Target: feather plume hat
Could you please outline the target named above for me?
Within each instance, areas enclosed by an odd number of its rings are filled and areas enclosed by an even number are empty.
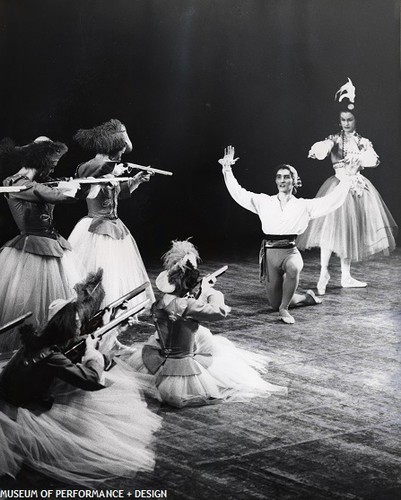
[[[184,276],[187,269],[197,269],[200,258],[197,248],[188,240],[174,240],[171,247],[162,257],[164,270],[157,277],[155,282],[158,289],[164,293],[172,293],[176,290],[177,284]]]
[[[75,302],[77,305],[77,311],[83,324],[87,321],[98,311],[105,296],[103,285],[102,286],[103,269],[99,268],[95,273],[89,273],[83,281],[75,284],[74,288],[76,295],[70,297],[66,299],[56,299],[49,305],[48,316],[48,321],[64,308],[68,303]]]
[[[132,151],[132,144],[128,136],[126,128],[120,120],[116,119],[110,119],[110,120],[90,129],[79,129],[72,138],[84,149],[90,151],[93,153],[109,154],[124,149],[128,153]]]
[[[21,146],[17,146],[12,139],[8,138],[3,139],[0,143],[0,166],[2,179],[3,178],[13,174],[23,167],[35,169],[39,171],[48,168],[51,159],[59,159],[68,151],[68,147],[63,142],[54,141],[44,136],[40,136],[31,143]]]
[[[102,283],[103,273],[103,269],[99,268],[96,272],[92,272],[88,274],[84,281],[78,283],[73,287],[77,295],[76,299],[78,312],[82,325],[81,331],[85,331],[89,320],[101,309],[101,305],[105,297],[105,291]]]
[[[354,112],[355,105],[356,91],[355,87],[352,82],[348,76],[346,83],[340,87],[338,91],[335,94],[335,101],[342,107],[343,111],[349,111]]]

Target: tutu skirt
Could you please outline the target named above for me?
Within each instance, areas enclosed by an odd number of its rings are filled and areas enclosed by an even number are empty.
[[[80,220],[73,230],[68,240],[72,246],[80,264],[88,272],[95,272],[99,267],[103,269],[103,285],[105,292],[105,298],[101,306],[105,306],[149,280],[144,264],[135,241],[131,234],[122,239],[115,239],[107,235],[99,234],[88,231],[92,218],[87,217]],[[155,300],[152,288],[150,285],[143,294],[130,301],[129,306],[131,307],[148,298],[152,304]]]
[[[341,258],[347,258],[353,261],[360,261],[366,259],[370,256],[382,251],[386,254],[395,249],[395,236],[397,232],[397,226],[390,212],[378,192],[370,181],[365,176],[359,176],[365,185],[360,195],[351,190],[348,195],[343,205],[336,210],[325,216],[310,221],[307,230],[298,238],[297,247],[302,250],[317,247],[329,249]],[[316,197],[322,197],[329,193],[338,185],[339,181],[335,175],[326,180],[317,193]]]
[[[76,283],[83,279],[84,275],[77,264],[76,257],[72,251],[65,251],[62,258],[39,255],[23,251],[10,247],[4,247],[0,252],[0,326],[5,324],[30,311],[34,314],[27,321],[39,326],[47,320],[48,308],[53,299],[68,298],[75,294],[73,288]],[[19,335],[14,328],[0,335],[0,352],[10,351],[20,347]]]
[[[207,367],[194,359],[200,374],[182,375],[163,375],[163,366],[156,373],[151,374],[143,362],[141,349],[135,352],[126,360],[135,370],[141,374],[146,385],[145,390],[149,395],[176,407],[195,406],[211,404],[228,401],[234,402],[244,402],[255,396],[267,397],[272,394],[287,395],[287,388],[269,383],[261,377],[261,373],[266,371],[265,367],[268,361],[266,356],[254,353],[235,347],[231,341],[219,335],[212,335],[209,329],[200,326],[196,336],[196,349],[194,354],[211,353],[211,364]],[[155,334],[147,341],[147,345],[159,347]],[[184,360],[176,359],[177,363]]]
[[[106,384],[111,386],[95,392],[85,391],[60,381],[56,386],[55,402],[50,410],[39,414],[24,408],[17,408],[0,400],[0,472],[15,477],[22,464],[63,483],[95,488],[107,484],[114,479],[123,477],[132,479],[137,471],[152,471],[155,459],[151,446],[153,434],[161,425],[161,418],[150,411],[140,394],[138,383],[131,369],[119,360],[111,371],[106,373]]]

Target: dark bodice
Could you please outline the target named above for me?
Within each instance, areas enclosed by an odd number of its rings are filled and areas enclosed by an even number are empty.
[[[117,214],[118,204],[118,199],[121,192],[121,188],[119,184],[114,186],[110,185],[103,185],[100,189],[98,195],[93,199],[87,199],[88,213],[88,217],[97,218],[95,217],[109,219],[113,220],[118,218],[118,212]]]
[[[195,343],[195,334],[198,329],[198,321],[189,318],[187,319],[180,317],[181,318],[171,319],[171,318],[166,310],[154,308],[154,316],[159,328],[159,335],[164,341],[164,348],[165,354],[172,356],[185,356],[193,354]]]
[[[160,374],[165,376],[174,375],[189,375],[199,373],[199,368],[193,359],[205,366],[211,363],[211,353],[196,352],[196,334],[199,329],[199,321],[216,321],[226,317],[230,309],[224,302],[224,297],[222,293],[211,288],[198,299],[192,298],[177,297],[166,294],[163,298],[153,305],[152,311],[158,331],[159,345],[147,344],[143,347],[142,358],[145,365],[152,374],[162,367]]]
[[[0,374],[0,397],[6,401],[18,407],[32,406],[51,407],[51,389],[53,382],[58,378],[75,386],[87,390],[97,390],[104,387],[100,382],[102,367],[94,360],[88,361],[84,364],[75,364],[60,352],[57,347],[53,346],[34,353],[27,354],[24,348],[20,349],[11,359]]]
[[[89,228],[90,232],[109,236],[114,239],[123,239],[129,234],[128,230],[118,217],[118,199],[129,198],[132,192],[137,188],[139,184],[134,178],[127,181],[112,183],[112,177],[109,184],[94,185],[92,189],[97,191],[96,197],[91,198],[87,198],[88,213],[87,217],[94,219]],[[98,158],[94,158],[78,166],[77,171],[77,176],[82,178],[91,177],[99,178],[111,173],[116,162],[111,162]]]
[[[6,195],[8,204],[13,217],[19,229],[22,234],[32,234],[49,237],[56,239],[57,235],[53,219],[53,212],[55,203],[70,201],[72,199],[67,196],[60,190],[43,185],[29,180],[26,176],[15,175],[4,179],[3,186],[28,186],[27,190]]]
[[[15,175],[5,179],[2,185],[9,186],[27,186],[28,189],[20,192],[10,193],[6,195],[8,205],[15,222],[20,232],[20,235],[4,245],[40,255],[45,255],[59,257],[63,255],[65,249],[72,249],[67,241],[59,235],[55,227],[53,217],[54,204],[74,201],[74,198],[65,195],[61,190],[54,188],[29,180],[26,176]]]

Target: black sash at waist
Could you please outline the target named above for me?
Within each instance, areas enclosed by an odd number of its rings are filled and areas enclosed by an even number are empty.
[[[262,247],[269,249],[270,248],[279,248],[286,249],[295,247],[295,241],[297,237],[297,234],[281,235],[272,235],[268,234],[264,235],[264,239],[262,241]]]
[[[272,234],[265,234],[264,237],[264,239],[268,240],[272,240],[276,241],[279,240],[290,239],[295,241],[298,235],[296,234],[288,234],[284,235]]]

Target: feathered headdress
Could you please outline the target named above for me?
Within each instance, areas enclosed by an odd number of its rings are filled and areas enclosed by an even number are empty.
[[[9,138],[3,139],[0,144],[0,161],[1,173],[3,178],[14,173],[23,167],[35,169],[39,171],[43,170],[49,167],[49,161],[52,159],[59,159],[68,151],[68,147],[63,143],[59,142],[55,142],[46,137],[40,136],[35,141],[23,146],[16,146],[14,142]]]
[[[95,315],[100,309],[105,296],[104,288],[102,283],[103,269],[99,268],[96,273],[89,273],[84,281],[78,283],[73,287],[77,295],[76,300],[78,312],[82,323],[81,331],[85,331],[87,324],[91,317]]]
[[[341,104],[343,100],[346,99],[345,103],[348,110],[351,111],[354,109],[355,105],[356,90],[350,78],[348,76],[348,82],[343,85],[340,88],[335,94],[335,101]]]
[[[172,247],[162,256],[163,266],[165,270],[156,278],[156,285],[159,290],[165,293],[173,293],[184,277],[187,271],[196,269],[200,260],[199,252],[191,242],[187,240],[181,241],[175,239],[172,243]]]
[[[121,150],[125,147],[128,153],[132,151],[132,144],[128,136],[125,126],[117,119],[113,119],[90,129],[79,129],[73,137],[74,139],[81,147],[94,153],[109,154],[109,153]]]

